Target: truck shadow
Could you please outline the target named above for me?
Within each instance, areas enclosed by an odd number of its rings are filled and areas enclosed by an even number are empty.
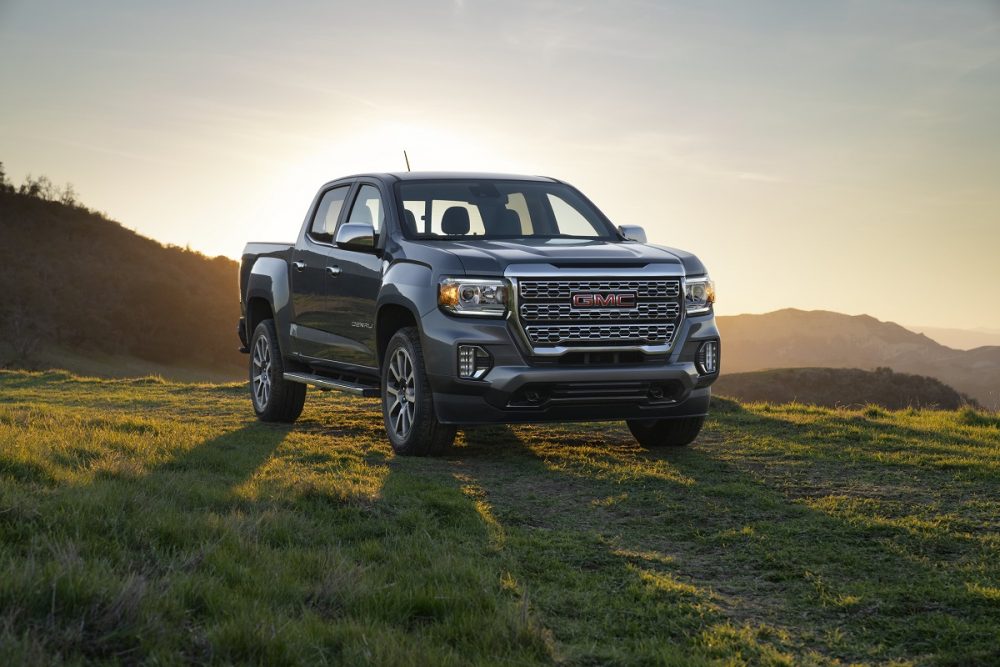
[[[456,474],[480,490],[506,537],[505,545],[539,615],[559,641],[596,647],[584,660],[616,660],[607,638],[639,650],[651,636],[696,653],[712,641],[735,641],[746,654],[761,659],[772,649],[803,657],[803,647],[811,647],[830,659],[856,661],[889,659],[987,661],[1000,657],[990,637],[1000,622],[1000,609],[973,584],[991,585],[991,576],[963,566],[981,558],[989,538],[914,530],[906,523],[904,506],[898,524],[849,509],[867,493],[846,481],[852,471],[835,445],[844,433],[833,425],[807,429],[780,419],[747,415],[745,426],[778,428],[792,448],[809,448],[809,455],[756,463],[773,468],[764,474],[723,443],[720,431],[712,427],[690,448],[650,451],[631,444],[628,432],[614,425],[593,430],[588,441],[558,425],[545,434],[521,427],[474,430],[466,434],[467,452]],[[585,623],[567,620],[567,610],[592,608],[594,595],[608,599],[608,613]],[[921,485],[910,467],[901,477],[891,474],[883,481],[905,504],[906,493]],[[832,484],[802,494],[801,481],[837,468],[842,469]],[[816,449],[812,441],[830,439],[830,449]]]

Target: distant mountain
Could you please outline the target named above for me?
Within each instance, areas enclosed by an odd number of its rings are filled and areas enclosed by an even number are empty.
[[[968,350],[986,346],[1000,346],[1000,330],[972,329],[968,330],[964,329],[903,325],[908,329],[915,332],[924,334],[941,344],[955,349]]]
[[[887,368],[881,368],[874,371],[838,368],[792,368],[725,374],[713,386],[713,393],[747,402],[764,402],[779,403],[798,402],[830,407],[855,407],[873,404],[892,409],[911,407],[923,407],[939,409],[955,409],[975,402],[935,378],[894,372]]]
[[[994,346],[967,350],[957,350],[942,345],[922,334],[915,333],[893,323],[880,321],[867,315],[851,316],[827,311],[808,311],[785,309],[761,315],[722,316],[718,318],[723,338],[722,368],[725,374],[768,369],[802,367],[822,367],[871,369],[887,367],[895,371],[933,377],[974,398],[989,409],[1000,409],[1000,347]]]
[[[209,258],[196,252],[162,245],[82,207],[15,192],[0,190],[0,366],[57,366],[81,372],[114,375],[127,368],[134,374],[156,372],[184,379],[236,379],[244,376],[245,358],[237,352],[236,324],[239,316],[236,262],[224,257]]]

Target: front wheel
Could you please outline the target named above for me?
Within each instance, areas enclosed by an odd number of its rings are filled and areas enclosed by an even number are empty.
[[[385,355],[381,375],[382,404],[385,428],[391,444],[396,454],[407,456],[439,455],[447,451],[453,442],[456,434],[456,427],[439,423],[434,412],[432,392],[426,375],[418,331],[413,327],[405,327],[394,334],[390,340]]]
[[[697,437],[705,421],[705,417],[686,417],[670,419],[650,420],[627,420],[629,429],[638,442],[645,447],[658,447],[662,446],[675,447],[688,445]]]
[[[251,397],[254,409],[259,419],[269,422],[294,422],[302,412],[307,388],[304,384],[287,381],[283,378],[283,363],[277,340],[277,334],[274,321],[268,318],[258,324],[251,339],[249,376]]]

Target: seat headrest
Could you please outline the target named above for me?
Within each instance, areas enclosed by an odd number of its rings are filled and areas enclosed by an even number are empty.
[[[373,224],[373,220],[370,208],[364,202],[359,201],[353,208],[349,222]]]
[[[404,232],[413,235],[417,235],[417,227],[414,213],[408,209],[404,209],[404,217],[403,222]]]
[[[522,229],[519,215],[516,211],[508,209],[504,209],[494,224],[493,234],[504,236],[513,236],[521,234]]]
[[[464,235],[469,233],[470,227],[470,219],[468,210],[460,206],[452,206],[446,210],[442,218],[441,228],[445,235]]]

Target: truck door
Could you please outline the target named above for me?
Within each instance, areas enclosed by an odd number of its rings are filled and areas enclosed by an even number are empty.
[[[334,187],[323,193],[308,226],[293,251],[290,272],[292,299],[292,325],[290,333],[294,352],[303,356],[321,359],[328,357],[332,345],[333,317],[330,309],[327,280],[333,246],[334,233],[352,185],[348,183]]]
[[[335,350],[336,361],[374,368],[377,364],[377,353],[375,333],[375,307],[381,283],[382,272],[380,255],[374,251],[361,251],[335,248],[332,255],[333,265],[327,276],[329,306],[335,314],[332,331],[345,342]],[[385,217],[385,200],[376,184],[361,182],[348,214],[342,222],[362,222],[372,224],[377,236],[383,233]],[[382,245],[377,238],[376,247]]]

